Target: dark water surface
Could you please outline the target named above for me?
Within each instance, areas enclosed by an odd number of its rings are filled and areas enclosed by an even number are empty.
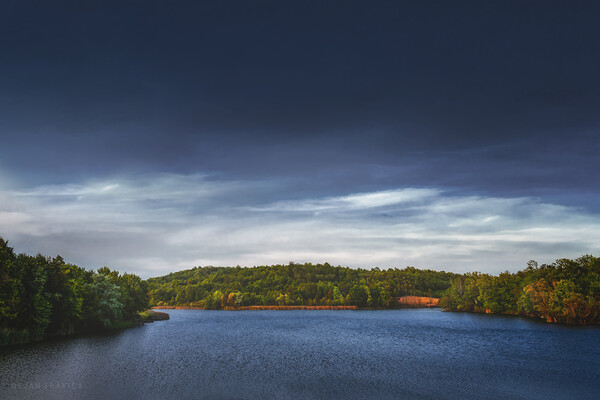
[[[299,399],[345,399],[349,398],[400,399],[600,399],[600,331],[599,327],[577,328],[554,326],[516,318],[450,313],[433,310],[413,310],[365,311],[244,311],[240,312],[168,310],[172,319],[103,336],[90,336],[0,349],[0,399]]]

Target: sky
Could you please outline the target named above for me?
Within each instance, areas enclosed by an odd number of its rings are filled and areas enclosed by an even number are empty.
[[[531,258],[541,263],[588,254],[600,255],[600,3],[593,1],[292,1],[44,1],[8,0],[0,2],[0,234],[18,252],[62,256],[69,262],[91,269],[107,266],[148,278],[195,266],[247,266],[309,262],[366,268],[414,267],[458,272],[479,271],[494,273],[523,269]]]

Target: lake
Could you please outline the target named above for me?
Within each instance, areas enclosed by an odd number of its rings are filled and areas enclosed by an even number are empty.
[[[519,318],[442,312],[437,308],[375,311],[220,311],[167,310],[172,319],[109,334],[64,339],[0,349],[0,399],[329,399],[598,399],[600,391],[600,327],[577,328],[551,325]]]

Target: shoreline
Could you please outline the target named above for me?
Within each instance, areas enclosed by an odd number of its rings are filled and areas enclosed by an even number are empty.
[[[401,308],[435,308],[439,307],[439,298],[422,296],[403,296],[396,299],[395,305]]]
[[[240,306],[224,306],[218,310],[229,311],[267,310],[379,310],[388,309],[411,308],[439,308],[439,298],[422,296],[403,296],[395,299],[394,303],[387,307],[378,308],[376,307],[359,307],[355,305],[321,306],[295,305],[262,305]],[[190,306],[182,305],[160,305],[150,307],[154,310],[169,309],[202,310],[207,310],[201,306],[188,305]]]
[[[358,310],[358,306],[305,306],[299,305],[301,306],[242,306],[238,307],[230,306],[223,307],[218,311],[242,311],[275,310]],[[152,310],[158,309],[199,310],[206,310],[202,307],[192,306],[153,306]]]
[[[25,345],[43,342],[50,340],[64,339],[80,337],[88,335],[101,334],[109,333],[136,327],[141,327],[148,323],[152,323],[156,321],[169,320],[170,318],[169,313],[160,312],[149,309],[139,313],[139,318],[130,320],[118,321],[108,326],[96,327],[89,327],[74,329],[72,331],[47,334],[42,337],[32,337],[31,333],[27,330],[8,330],[0,331],[5,336],[0,344],[0,348],[4,348],[19,345]]]

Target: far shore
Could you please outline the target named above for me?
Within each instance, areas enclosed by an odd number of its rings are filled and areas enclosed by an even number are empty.
[[[253,305],[251,306],[227,306],[220,308],[220,310],[231,311],[264,310],[358,310],[359,307],[352,305],[326,306],[289,305]],[[404,296],[396,299],[392,307],[385,308],[430,308],[439,307],[439,299],[434,297],[414,296]],[[153,306],[152,309],[169,309],[192,310],[205,310],[205,308],[192,305],[187,306],[181,305],[177,306],[165,305]],[[359,308],[362,309],[378,309],[376,308]]]
[[[305,306],[299,305],[301,306],[243,306],[237,307],[229,306],[219,309],[226,311],[234,311],[257,310],[356,310],[359,308],[356,306]],[[174,309],[197,310],[205,310],[204,308],[195,306],[155,306],[151,309]]]

